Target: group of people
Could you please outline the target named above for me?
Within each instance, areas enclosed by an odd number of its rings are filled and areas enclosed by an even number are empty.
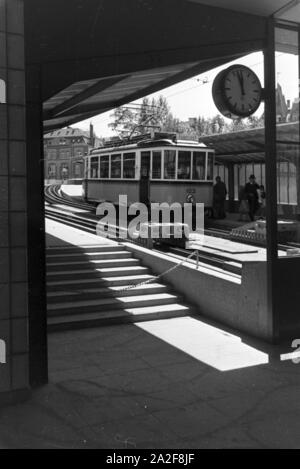
[[[265,217],[266,195],[264,186],[257,184],[255,175],[251,175],[245,186],[241,188],[239,196],[240,205],[239,210],[241,220],[244,215],[248,215],[251,221],[255,221],[255,215],[259,215],[261,217]],[[226,200],[227,192],[226,184],[222,180],[220,176],[216,176],[216,182],[213,188],[213,217],[217,219],[222,219],[226,218],[225,204]]]

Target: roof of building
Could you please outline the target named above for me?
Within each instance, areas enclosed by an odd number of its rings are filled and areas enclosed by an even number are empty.
[[[88,138],[91,136],[90,135],[89,131],[87,131],[77,128],[76,128],[69,127],[65,128],[53,131],[46,134],[44,136],[45,139],[53,138],[82,137]]]

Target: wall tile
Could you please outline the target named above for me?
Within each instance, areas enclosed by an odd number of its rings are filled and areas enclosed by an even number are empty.
[[[11,351],[10,332],[10,320],[8,319],[3,319],[5,320],[0,320],[0,339],[5,341],[6,345],[6,352],[7,356],[10,355]]]
[[[9,179],[10,187],[10,210],[15,211],[25,211],[27,206],[26,201],[26,181],[25,177],[12,177]]]
[[[9,262],[9,258],[8,249],[6,248],[0,248],[0,283],[8,283],[9,281],[10,266]]]
[[[9,143],[9,170],[12,175],[26,175],[26,146],[24,141],[19,141],[12,142],[14,141],[10,142]]]
[[[11,322],[12,333],[11,334],[11,347],[10,345],[11,354],[15,354],[26,353],[28,352],[28,322],[26,318],[22,319],[13,319]]]
[[[12,34],[8,34],[7,37],[7,49],[8,53],[7,60],[7,64],[8,68],[20,69],[20,70],[24,69],[24,48],[23,43],[24,41],[22,36]]]
[[[11,384],[10,363],[11,359],[9,358],[7,363],[5,364],[0,364],[0,392],[5,392],[10,390],[11,386]]]
[[[6,19],[5,15],[6,11],[5,4],[5,0],[0,0],[0,31],[6,31]]]
[[[19,0],[9,0],[7,3],[7,31],[14,33],[24,34],[23,8],[23,2]]]
[[[9,232],[8,223],[8,212],[0,212],[0,247],[8,247],[9,241],[8,230]]]
[[[11,293],[11,317],[16,318],[16,317],[20,318],[28,316],[27,302],[28,290],[28,283],[10,283]]]
[[[8,140],[7,139],[8,137],[7,132],[8,134],[7,115],[7,106],[4,104],[0,104],[0,123],[1,121],[0,130],[0,139]]]
[[[5,68],[7,65],[6,46],[6,35],[2,32],[0,32],[0,45],[1,43],[0,52],[0,66],[1,68]]]
[[[10,140],[25,140],[25,107],[21,106],[14,105],[10,105],[8,108],[8,134]]]
[[[10,212],[10,241],[12,247],[25,247],[27,240],[27,229],[26,212]],[[1,242],[1,237],[0,240]]]
[[[11,318],[10,317],[10,301],[9,284],[5,283],[7,284],[0,284],[0,320],[7,319]]]
[[[27,353],[22,355],[16,355],[12,357],[12,385],[13,389],[25,389],[29,388],[29,359]]]
[[[8,70],[8,85],[7,94],[8,102],[11,104],[21,105],[25,105],[25,72],[17,70]]]
[[[0,179],[0,211],[8,211],[8,178],[3,176],[1,176]]]
[[[26,250],[21,248],[13,248],[11,251],[11,281],[14,282],[26,282],[27,280],[27,259]]]
[[[8,144],[7,140],[0,140],[0,176],[7,175],[8,173]]]

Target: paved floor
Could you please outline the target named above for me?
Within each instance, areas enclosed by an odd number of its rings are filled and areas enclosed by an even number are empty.
[[[0,447],[9,448],[170,448],[300,448],[300,365],[292,364],[291,357],[280,355],[284,349],[257,342],[253,343],[194,318],[181,318],[164,321],[157,321],[135,325],[126,325],[49,335],[50,384],[35,392],[28,402],[0,410]],[[288,346],[285,352],[293,352]]]

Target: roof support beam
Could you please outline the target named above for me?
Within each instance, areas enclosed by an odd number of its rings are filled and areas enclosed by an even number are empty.
[[[94,85],[89,87],[83,91],[77,94],[73,97],[52,109],[43,113],[44,119],[47,120],[60,114],[66,111],[69,111],[77,105],[83,101],[93,96],[123,80],[127,78],[130,75],[124,75],[120,77],[109,78],[100,80],[99,82]]]

